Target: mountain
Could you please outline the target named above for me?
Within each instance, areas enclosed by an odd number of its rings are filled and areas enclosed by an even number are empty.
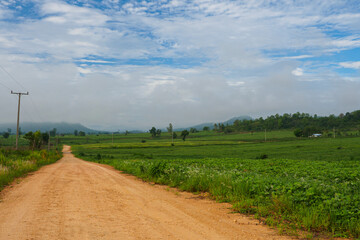
[[[214,121],[213,123],[209,122],[210,123],[204,123],[193,126],[186,128],[179,128],[174,130],[179,131],[181,131],[185,129],[187,129],[194,128],[200,131],[201,130],[206,126],[210,128],[211,131],[214,127]],[[219,123],[226,125],[231,125],[237,120],[252,120],[252,117],[245,115],[244,116],[234,117],[226,121]],[[215,123],[218,124],[218,123],[219,122]]]
[[[234,117],[222,123],[225,125],[233,125],[236,120],[241,120],[239,121],[244,120],[252,120],[252,117],[245,115],[244,116]]]
[[[57,133],[64,134],[68,133],[73,134],[75,130],[82,131],[86,133],[96,133],[100,132],[100,131],[94,130],[86,127],[81,124],[77,123],[68,123],[64,122],[56,123],[51,122],[39,123],[28,122],[24,122],[19,124],[22,132],[36,131],[39,130],[42,132],[49,132],[47,131],[52,130],[55,128],[57,129]],[[4,124],[0,124],[0,132],[8,131],[6,130],[10,128],[12,133],[16,133],[16,123],[2,123]]]
[[[210,127],[208,128],[213,129],[214,127],[214,123],[201,123],[203,124],[199,124],[194,126],[192,126],[187,129],[194,128],[200,131],[201,129],[202,131],[204,127]]]

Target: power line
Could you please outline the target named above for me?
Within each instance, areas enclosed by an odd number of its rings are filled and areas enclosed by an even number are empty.
[[[0,63],[0,68],[16,83],[24,90],[26,90],[26,89],[20,82],[16,80],[14,76],[11,75]],[[36,106],[30,94],[30,101],[32,105],[32,106],[35,111],[37,115],[41,122],[42,120],[43,122],[43,117],[42,119],[40,112]],[[9,90],[12,91],[9,87],[4,84],[3,84],[0,82],[1,85],[5,87]],[[29,116],[29,115],[26,110],[25,113],[25,114]],[[33,119],[32,117],[29,118]]]
[[[24,113],[29,120],[30,121],[35,122],[34,120],[36,119],[38,121],[43,121],[41,117],[41,115],[38,110],[34,104],[33,102],[33,109],[37,110],[36,111],[36,112],[34,111],[32,112],[27,109],[22,108],[21,111],[21,113]],[[32,100],[31,95],[29,95],[31,102]],[[16,98],[17,100],[17,97],[13,95],[15,99]],[[29,104],[28,107],[31,107]],[[33,117],[36,116],[38,117]],[[33,115],[34,114],[36,115]]]
[[[44,121],[43,117],[42,119],[42,115],[39,110],[39,109],[35,103],[31,95],[30,96],[30,100],[33,110],[37,113],[34,115],[37,115],[37,120]],[[15,77],[11,74],[0,64],[0,68],[18,85],[25,91],[27,91],[27,89],[18,81],[17,81]],[[24,113],[33,120],[34,120],[33,116],[29,116],[31,115],[25,110]],[[12,91],[9,87],[4,84],[0,82],[0,84],[9,90]]]
[[[27,117],[28,121],[35,122],[34,119],[35,119],[34,116],[31,111],[29,111],[31,112],[27,111],[27,109],[22,108],[21,111],[21,113],[24,113]]]
[[[7,86],[4,84],[0,82],[0,86],[1,85],[11,91],[11,89]]]
[[[24,90],[26,90],[26,88],[15,79],[0,63],[0,68],[15,82],[16,83]]]
[[[30,101],[37,114],[37,115],[41,122],[43,122],[42,114],[41,114],[33,100],[32,96],[30,94]]]

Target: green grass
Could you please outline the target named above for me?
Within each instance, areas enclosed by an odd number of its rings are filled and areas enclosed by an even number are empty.
[[[7,185],[12,182],[15,178],[23,176],[29,172],[34,171],[38,169],[42,166],[48,164],[53,163],[59,159],[60,159],[61,155],[58,151],[51,151],[49,152],[44,150],[38,151],[19,150],[17,151],[10,149],[0,148],[0,191]]]
[[[235,210],[242,213],[252,214],[270,225],[279,227],[281,231],[301,229],[312,232],[314,236],[319,232],[332,234],[334,236],[360,237],[360,137],[322,138],[308,138],[298,139],[293,136],[291,131],[274,131],[267,133],[268,142],[264,142],[264,133],[221,134],[212,132],[202,132],[190,135],[187,141],[177,139],[172,147],[170,138],[165,134],[160,138],[150,138],[149,134],[122,136],[115,136],[114,145],[109,140],[109,136],[91,136],[92,144],[74,145],[73,150],[76,155],[86,160],[109,164],[118,169],[137,176],[145,180],[180,188],[187,191],[198,192],[209,192],[214,199],[232,203]],[[68,140],[64,136],[63,143]],[[143,144],[140,140],[147,140]]]

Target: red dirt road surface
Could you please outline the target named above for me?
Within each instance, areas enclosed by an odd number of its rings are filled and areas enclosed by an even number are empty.
[[[7,240],[17,239],[22,240],[38,240],[67,239],[71,240],[102,239],[197,239],[267,239],[291,239],[288,237],[280,236],[273,230],[239,214],[231,214],[230,204],[222,204],[188,193],[178,193],[174,190],[167,191],[165,187],[142,182],[134,177],[122,174],[108,166],[101,165],[84,161],[75,157],[71,154],[69,146],[64,146],[64,157],[56,163],[44,167],[23,179],[19,184],[15,183],[1,193],[0,208],[0,240]]]

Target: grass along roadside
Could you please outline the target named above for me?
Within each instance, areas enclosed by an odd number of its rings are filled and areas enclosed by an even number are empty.
[[[309,139],[264,143],[256,142],[236,145],[227,143],[224,137],[224,144],[214,141],[213,146],[209,140],[204,144],[200,142],[189,141],[188,145],[171,145],[162,141],[158,144],[154,141],[141,148],[138,143],[115,144],[80,145],[73,147],[73,151],[77,156],[87,160],[107,164],[145,180],[167,185],[191,192],[209,192],[214,199],[232,203],[235,210],[243,213],[252,214],[256,217],[263,220],[269,225],[276,226],[283,231],[296,233],[298,229],[309,231],[315,236],[319,233],[328,233],[335,237],[360,237],[360,179],[359,138],[323,139]]]
[[[18,151],[10,149],[0,148],[0,191],[7,185],[11,183],[15,178],[21,177],[28,173],[36,170],[40,168],[41,166],[53,163],[60,159],[62,155],[57,151],[51,151],[49,152],[45,150],[36,151],[24,150],[18,150]]]

